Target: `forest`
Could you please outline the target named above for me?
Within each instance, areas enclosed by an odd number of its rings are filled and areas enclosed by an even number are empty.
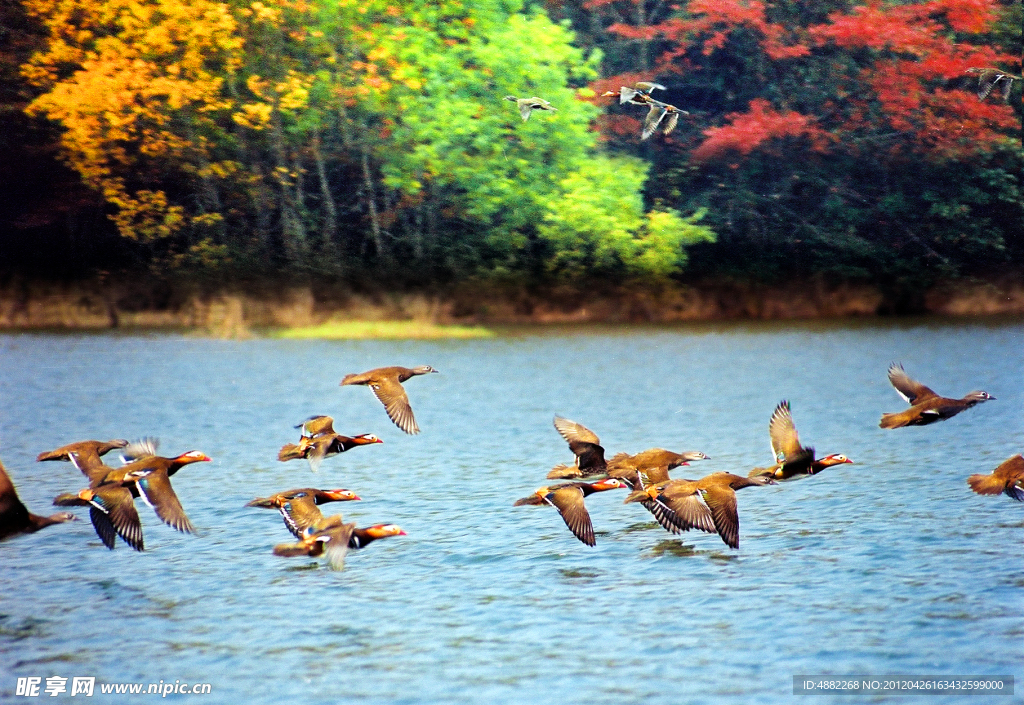
[[[473,280],[528,287],[551,282],[586,288],[609,282],[648,283],[723,280],[786,282],[814,279],[876,283],[913,309],[914,293],[943,279],[1024,274],[1024,159],[1020,79],[980,97],[978,66],[1021,74],[1022,4],[1008,0],[575,0],[569,2],[517,0],[1,0],[0,9],[0,276],[74,278],[146,276],[342,282],[351,287],[436,288]],[[603,95],[642,80],[664,85],[653,97],[684,111],[674,129],[640,139],[646,108]],[[508,96],[544,98],[554,107],[523,120]]]

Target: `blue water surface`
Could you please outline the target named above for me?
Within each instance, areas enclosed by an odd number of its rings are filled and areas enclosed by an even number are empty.
[[[1024,450],[1024,325],[1017,321],[871,321],[839,324],[705,324],[674,328],[524,329],[477,341],[223,341],[173,335],[0,335],[0,457],[30,510],[48,515],[53,496],[85,486],[70,463],[35,463],[37,453],[80,439],[156,436],[164,456],[200,449],[214,461],[184,467],[172,482],[199,536],[180,535],[139,502],[147,551],[103,548],[87,519],[0,543],[0,701],[30,702],[14,694],[18,677],[94,676],[97,702],[126,702],[131,697],[99,694],[100,683],[210,683],[209,695],[170,695],[167,700],[212,703],[523,703],[848,702],[929,700],[938,696],[793,696],[793,675],[1014,675],[1024,691],[1024,503],[970,493],[965,478]],[[674,472],[681,478],[770,464],[767,421],[781,399],[789,399],[802,441],[822,454],[843,452],[855,461],[806,480],[740,492],[741,548],[731,551],[717,536],[693,532],[674,538],[618,491],[587,499],[597,533],[595,549],[576,541],[552,508],[511,505],[544,483],[548,468],[573,457],[551,423],[557,413],[596,431],[609,454],[655,447],[706,452],[712,459]],[[277,513],[243,506],[253,497],[300,486],[352,489],[363,501],[323,507],[361,525],[394,521],[407,532],[351,555],[337,573],[316,559],[274,557],[271,547],[290,538]],[[980,388],[998,397],[939,425],[894,430],[878,429],[880,413],[906,408],[885,377],[892,360],[940,393],[955,397]],[[338,386],[342,375],[390,364],[430,364],[442,372],[405,383],[422,433],[409,437],[393,426],[368,388]],[[277,462],[278,447],[299,437],[293,426],[312,414],[330,414],[342,434],[375,433],[385,442],[327,459],[315,476],[304,462]],[[939,696],[939,702],[1022,702],[1019,695]],[[46,702],[82,700],[41,694]]]

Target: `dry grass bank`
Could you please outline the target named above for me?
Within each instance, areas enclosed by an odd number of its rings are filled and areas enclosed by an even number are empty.
[[[556,288],[541,292],[465,286],[440,295],[410,294],[362,294],[308,286],[292,287],[257,286],[217,289],[187,283],[150,285],[139,281],[128,283],[79,282],[75,283],[18,282],[0,286],[0,330],[97,330],[110,328],[196,331],[201,334],[238,338],[290,329],[302,329],[355,322],[410,322],[409,329],[435,331],[440,326],[479,326],[508,324],[677,322],[719,320],[773,320],[873,316],[885,309],[883,292],[871,285],[810,283],[804,286],[764,286],[751,284],[719,283],[651,289],[625,288],[598,293]],[[950,282],[926,292],[924,312],[939,315],[1024,315],[1024,281]],[[378,334],[402,337],[402,326],[392,326]],[[372,334],[373,327],[362,326],[362,335]]]

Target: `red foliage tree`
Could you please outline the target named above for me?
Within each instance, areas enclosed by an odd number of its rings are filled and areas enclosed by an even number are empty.
[[[813,118],[794,111],[777,112],[764,98],[751,101],[749,111],[745,113],[734,113],[724,116],[729,124],[722,127],[711,127],[702,132],[708,138],[694,150],[691,156],[696,161],[709,160],[733,151],[745,156],[769,140],[786,137],[806,137],[812,149],[819,152],[826,152],[832,136],[817,126]]]
[[[714,84],[721,64],[740,56],[742,67],[732,81],[745,84],[725,90],[727,101],[704,112],[705,119],[725,123],[704,129],[692,156],[707,161],[733,150],[745,155],[776,138],[804,136],[815,150],[876,148],[879,136],[897,134],[885,147],[891,151],[909,150],[931,159],[954,159],[989,150],[1019,124],[1010,106],[977,100],[965,69],[974,66],[1016,66],[1019,58],[964,41],[988,29],[997,18],[998,0],[939,0],[902,4],[873,0],[846,10],[837,10],[825,0],[800,4],[783,2],[772,4],[756,0],[688,0],[674,16],[641,27],[618,21],[609,26],[609,32],[631,42],[650,42],[660,48],[651,73],[664,77],[680,75],[679,83]],[[608,78],[602,84],[628,84],[634,73]],[[729,97],[746,98],[741,104],[727,105]],[[592,0],[595,12],[610,3]],[[645,0],[629,0],[636,6]]]

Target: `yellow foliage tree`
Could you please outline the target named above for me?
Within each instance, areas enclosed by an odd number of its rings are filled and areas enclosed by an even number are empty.
[[[143,242],[169,241],[184,235],[184,246],[210,252],[210,234],[219,225],[216,181],[236,172],[237,166],[215,156],[213,135],[218,131],[218,120],[232,108],[225,85],[241,67],[243,44],[236,31],[236,20],[227,4],[203,0],[25,0],[26,9],[49,29],[51,41],[22,68],[27,79],[44,92],[29,105],[28,112],[48,117],[64,126],[62,149],[69,164],[117,210],[111,216],[122,235]],[[167,173],[182,175],[198,206],[188,209],[180,205],[184,195],[166,193]]]

